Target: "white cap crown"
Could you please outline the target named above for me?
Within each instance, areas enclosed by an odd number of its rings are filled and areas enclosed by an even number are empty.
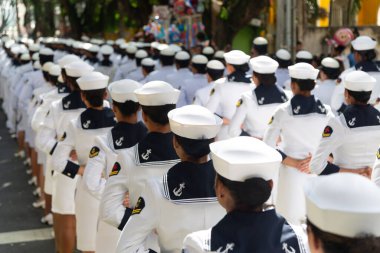
[[[49,74],[53,76],[59,76],[61,73],[61,69],[59,65],[53,64],[55,65],[52,65],[49,69]]]
[[[358,51],[362,51],[375,49],[377,44],[377,41],[368,36],[360,36],[351,42],[351,43],[354,49]]]
[[[254,72],[262,74],[266,74],[275,73],[279,65],[278,62],[267,56],[258,56],[256,57],[255,57],[250,60],[250,64]]]
[[[99,72],[92,72],[84,75],[77,79],[77,82],[81,90],[92,90],[103,89],[107,87],[109,79],[109,77]]]
[[[372,91],[373,88],[376,82],[376,79],[365,72],[360,70],[356,71],[353,71],[349,73],[345,76],[344,83],[344,87],[348,90],[359,92],[367,92]]]
[[[336,59],[329,57],[324,58],[321,62],[321,64],[323,67],[330,68],[338,69],[340,66],[339,67],[339,63]]]
[[[71,77],[80,77],[93,71],[94,69],[92,66],[82,61],[75,61],[64,66],[65,70],[67,75]]]
[[[250,58],[250,56],[239,50],[233,50],[229,52],[224,54],[224,55],[226,62],[226,63],[234,65],[241,65],[247,63]]]
[[[275,53],[277,54],[275,54],[277,58],[283,60],[287,61],[291,59],[291,54],[285,49],[280,49]]]
[[[206,65],[208,61],[207,57],[203,55],[197,54],[199,55],[194,55],[192,58],[191,62],[194,64],[202,64]]]
[[[313,59],[313,55],[308,51],[304,50],[299,51],[296,55],[296,58],[301,59],[311,60]]]
[[[159,106],[169,104],[176,104],[178,100],[180,92],[179,90],[173,88],[170,84],[163,81],[152,81],[145,84],[140,88],[135,91],[136,97],[137,95],[138,100],[141,105],[150,106]]]
[[[136,89],[141,88],[141,84],[133,80],[129,79],[124,79],[114,82],[113,82],[109,85],[108,89],[110,93],[112,100],[113,100],[120,103],[124,103],[127,101],[139,102],[136,95],[135,92]]]
[[[207,68],[209,69],[220,70],[224,70],[225,68],[225,67],[222,62],[221,62],[218,60],[212,60],[207,63]]]
[[[294,65],[288,67],[290,77],[303,80],[310,79],[310,80],[314,80],[317,78],[319,71],[319,70],[314,68],[311,64],[305,63],[301,62],[303,63],[298,63]]]

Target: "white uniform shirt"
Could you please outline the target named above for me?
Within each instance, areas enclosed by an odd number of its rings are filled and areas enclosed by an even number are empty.
[[[331,99],[335,89],[337,85],[336,81],[331,79],[330,79],[322,81],[320,80],[317,81],[315,88],[312,92],[312,94],[316,97],[321,100],[322,103],[327,105],[331,105]]]
[[[276,85],[282,89],[284,89],[285,86],[285,82],[290,79],[289,72],[290,71],[286,68],[278,68],[275,74],[277,80]]]
[[[147,82],[154,81],[164,81],[169,83],[168,76],[175,73],[176,70],[174,66],[172,65],[170,66],[163,66],[159,69],[152,72],[147,76],[146,80]]]
[[[189,68],[181,68],[174,72],[174,73],[167,76],[168,83],[172,85],[175,89],[181,89],[181,88],[183,85],[183,80],[189,79],[193,77],[193,73],[191,72]]]
[[[183,81],[183,85],[181,87],[181,91],[179,99],[177,103],[177,107],[181,107],[187,105],[192,104],[194,100],[196,91],[205,87],[209,86],[208,81],[205,74],[195,74],[189,79],[187,79]]]

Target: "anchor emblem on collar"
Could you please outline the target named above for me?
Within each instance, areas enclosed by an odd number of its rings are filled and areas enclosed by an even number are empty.
[[[65,91],[65,87],[61,87],[59,90],[60,94],[61,93]],[[70,102],[70,101],[69,100],[69,102]]]
[[[284,101],[282,102],[287,102],[287,98],[285,96],[281,96],[281,99]]]
[[[71,103],[71,101],[69,101],[67,102],[63,105],[65,109],[66,108],[67,110],[67,107],[68,109]]]
[[[319,105],[318,107],[322,113],[325,113],[326,109],[327,108],[322,107],[324,106]]]
[[[298,114],[300,112],[301,106],[297,106],[294,110],[293,108],[293,112],[296,114]]]
[[[224,250],[223,249],[222,251],[223,247],[217,248],[219,249],[215,252],[222,253],[228,253],[231,249],[231,252],[234,248],[235,244],[233,243],[227,243],[227,244]]]
[[[351,119],[348,123],[350,126],[354,126],[356,122],[356,117],[355,117]]]
[[[120,147],[121,145],[122,147],[122,143],[124,139],[124,137],[120,137],[119,139],[115,141],[116,146]]]
[[[292,247],[287,245],[287,243],[283,243],[283,247],[282,248],[285,252],[286,253],[294,253],[296,252],[294,248]]]
[[[85,128],[89,128],[90,124],[91,124],[91,120],[87,120],[84,124],[83,122],[83,127]]]
[[[178,197],[182,195],[182,192],[185,187],[185,183],[184,182],[180,184],[178,188],[176,187],[173,191],[174,195]]]
[[[148,149],[146,152],[141,155],[141,156],[144,160],[148,160],[151,153],[151,149]]]
[[[377,116],[377,118],[380,124],[380,116]]]
[[[260,105],[264,103],[265,97],[261,97],[258,101],[258,102]]]

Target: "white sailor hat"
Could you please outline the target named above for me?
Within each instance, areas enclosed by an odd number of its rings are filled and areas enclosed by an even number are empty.
[[[158,50],[161,51],[168,48],[169,46],[166,44],[159,44],[157,47]]]
[[[32,56],[32,60],[37,61],[39,60],[39,53],[34,53]]]
[[[199,140],[200,139],[208,139],[215,138],[219,131],[223,122],[223,120],[210,111],[204,107],[197,105],[189,105],[179,108],[171,110],[168,114],[169,122],[171,130],[173,133],[182,137]]]
[[[377,45],[377,41],[368,36],[360,36],[351,42],[351,43],[355,51],[362,51],[375,49],[376,45]]]
[[[93,44],[99,45],[103,43],[105,41],[98,39],[94,38],[89,41],[89,42]]]
[[[376,79],[367,73],[360,70],[356,70],[358,71],[353,71],[347,74],[344,79],[344,86],[347,90],[361,92],[367,92],[372,91],[373,88],[376,83]]]
[[[212,47],[208,46],[206,48],[205,46],[202,50],[202,54],[208,55],[212,55],[216,52],[215,51]]]
[[[250,137],[237,137],[231,139],[220,141],[210,144],[211,155],[216,172],[223,177],[232,181],[236,181],[243,182],[250,178],[257,177],[262,178],[265,180],[269,180],[273,179],[277,176],[282,159],[282,158],[279,152],[258,139]]]
[[[26,53],[22,54],[20,59],[24,61],[28,61],[31,60],[30,55],[29,53]]]
[[[99,46],[94,44],[88,43],[83,43],[83,49],[84,49],[90,52],[95,52],[93,53],[99,52],[100,48]]]
[[[144,66],[148,67],[152,67],[156,65],[156,63],[152,58],[146,57],[148,58],[144,58],[141,62],[141,65]]]
[[[41,65],[39,61],[35,61],[33,65],[33,68],[36,69],[41,69]]]
[[[198,55],[194,55],[191,60],[192,63],[195,64],[202,64],[206,65],[208,61],[207,57],[203,55],[199,54]]]
[[[84,35],[82,35],[81,38],[82,41],[86,41],[86,42],[90,40],[90,38],[88,36]]]
[[[13,54],[19,54],[21,50],[20,46],[17,44],[13,45],[12,45],[10,49]]]
[[[174,56],[175,54],[175,52],[172,48],[168,47],[164,49],[163,49],[160,51],[160,55],[165,56]]]
[[[29,44],[28,46],[30,51],[35,52],[39,51],[40,48],[38,44]]]
[[[92,66],[82,61],[74,61],[76,62],[72,62],[64,66],[65,70],[67,75],[71,77],[80,77],[93,71],[94,69]]]
[[[113,47],[109,45],[104,45],[100,47],[100,50],[101,54],[106,55],[111,55],[114,51]]]
[[[267,56],[258,56],[256,57],[255,57],[250,60],[250,64],[254,72],[262,74],[268,74],[275,73],[279,65],[278,62]]]
[[[128,45],[126,48],[126,52],[129,54],[135,54],[137,51],[137,47],[133,45]]]
[[[138,100],[141,105],[150,106],[159,106],[169,104],[176,104],[178,100],[180,94],[179,90],[173,88],[169,83],[162,81],[152,81],[145,84],[140,88],[135,91],[136,97],[137,95]]]
[[[155,41],[150,43],[150,47],[154,49],[158,49],[158,48],[160,44],[159,42]]]
[[[76,80],[81,90],[95,90],[107,88],[108,82],[110,77],[99,72],[91,72],[86,74],[85,74]]]
[[[337,69],[340,67],[339,63],[336,59],[329,57],[324,58],[321,62],[321,66],[323,67]]]
[[[113,45],[116,43],[112,40],[108,40],[105,42],[109,45]]]
[[[322,231],[341,236],[351,238],[360,237],[364,235],[380,236],[380,188],[375,185],[372,181],[362,176],[351,173],[337,173],[332,175],[312,178],[304,185],[304,191],[306,199],[306,207],[308,220],[314,225]]]
[[[15,41],[13,40],[9,40],[5,42],[5,48],[10,48],[14,43],[15,45]]]
[[[176,53],[175,58],[175,59],[180,61],[189,60],[190,58],[190,54],[186,51],[180,51]]]
[[[220,70],[224,70],[225,68],[225,67],[222,62],[221,62],[218,60],[212,60],[208,62],[206,67],[208,68],[206,69]]]
[[[52,65],[49,69],[49,75],[55,76],[59,76],[61,73],[61,69],[59,65],[56,64]]]
[[[54,53],[52,49],[48,48],[43,48],[39,50],[39,54],[42,55],[53,55]]]
[[[73,48],[77,49],[81,49],[83,44],[83,42],[78,41],[74,41],[72,44]]]
[[[214,57],[220,59],[224,59],[224,56],[225,52],[221,50],[217,51],[216,51],[214,55]]]
[[[81,59],[77,56],[73,54],[69,54],[62,57],[62,58],[58,60],[58,65],[62,68],[66,67],[64,66],[66,65],[73,62],[80,61]]]
[[[51,62],[47,62],[42,65],[42,70],[45,72],[49,72],[50,68],[55,64]]]
[[[277,54],[275,54],[277,58],[283,60],[287,61],[291,59],[291,54],[285,49],[280,49],[275,53]]]
[[[116,40],[115,43],[115,44],[119,45],[126,42],[124,38],[120,38]]]
[[[304,50],[299,51],[296,55],[296,58],[301,59],[311,60],[313,59],[313,55],[308,51]]]
[[[253,44],[259,46],[263,45],[267,45],[268,43],[267,39],[266,39],[263,37],[257,37],[253,40]]]
[[[179,46],[175,44],[170,44],[168,47],[174,51],[176,53],[182,50],[183,49]]]
[[[224,54],[224,57],[226,61],[226,63],[234,65],[241,65],[247,63],[250,58],[250,56],[239,50],[233,50],[229,52]]]
[[[62,76],[61,73],[58,77],[58,82],[63,83],[64,83],[64,81]]]
[[[304,80],[309,79],[314,80],[317,78],[319,71],[319,70],[315,68],[310,64],[301,62],[288,67],[290,77],[293,78]]]
[[[134,102],[138,102],[137,95],[136,97],[135,91],[136,89],[141,88],[142,85],[140,83],[130,79],[124,79],[114,82],[111,83],[108,88],[109,91],[112,99],[113,100],[120,103],[124,103],[129,100]]]
[[[136,58],[142,59],[148,57],[148,54],[145,50],[141,49],[137,51],[135,55]]]

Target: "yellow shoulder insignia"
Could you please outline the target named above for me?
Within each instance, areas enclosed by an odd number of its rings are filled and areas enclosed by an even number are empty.
[[[236,107],[239,107],[243,104],[243,100],[241,99],[240,98],[236,104]]]

